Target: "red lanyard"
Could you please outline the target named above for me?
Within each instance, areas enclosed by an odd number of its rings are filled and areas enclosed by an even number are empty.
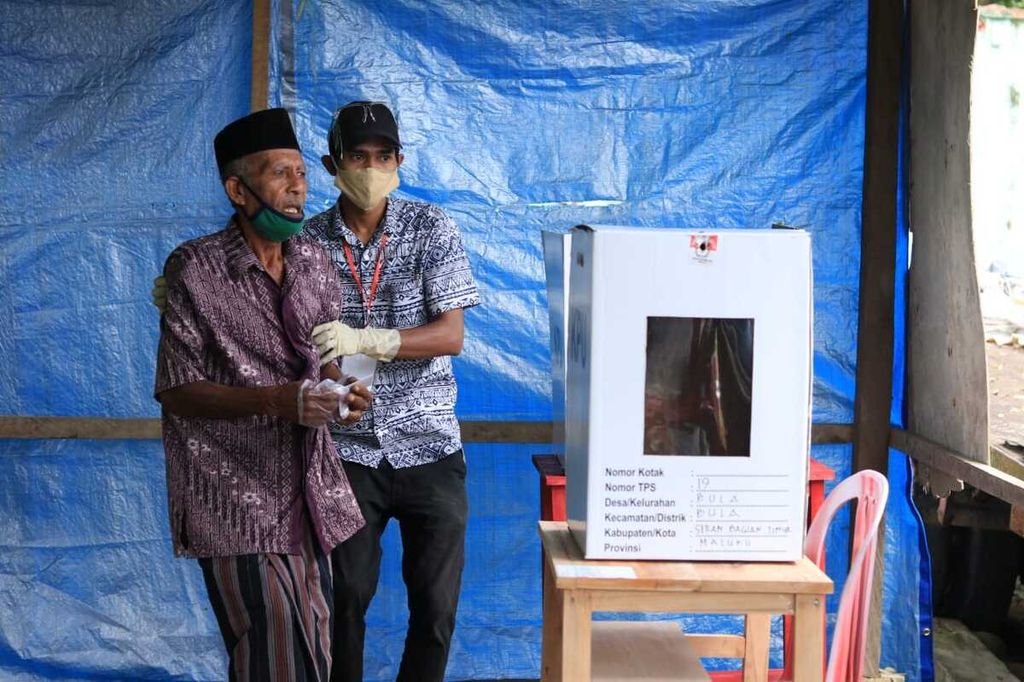
[[[365,327],[370,327],[370,314],[376,295],[383,264],[383,257],[388,238],[386,233],[381,236],[372,279],[369,292],[365,291],[348,242],[342,238],[343,250],[353,278],[359,290],[365,312]]]

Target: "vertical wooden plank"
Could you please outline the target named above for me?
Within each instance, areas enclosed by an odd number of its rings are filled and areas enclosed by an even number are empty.
[[[761,682],[767,679],[769,659],[771,614],[751,613],[746,615],[745,620],[743,670],[743,682]]]
[[[592,617],[590,603],[590,594],[585,590],[569,590],[563,592],[562,626],[562,680],[567,682],[591,680],[591,639]]]
[[[924,0],[913,2],[911,16],[911,140],[913,256],[908,283],[908,430],[988,465],[988,392],[983,323],[974,257],[971,191],[970,118],[971,72],[978,17],[972,0]]]
[[[914,240],[908,284],[908,364],[907,430],[983,464],[989,464],[988,423],[988,390],[983,323],[974,257],[970,138],[971,118],[971,75],[977,27],[977,10],[975,0],[915,0],[910,7],[910,159],[911,179],[910,210]],[[928,465],[916,467],[916,480],[940,496],[963,487],[962,481]],[[876,589],[873,606],[881,601]]]
[[[825,600],[823,595],[797,595],[795,599],[794,619],[795,625],[794,682],[822,682],[824,675],[824,662],[822,654],[824,646],[824,630],[822,626],[825,612]]]
[[[270,20],[270,0],[253,0],[252,47],[252,62],[251,71],[252,75],[250,103],[251,111],[266,109],[268,102],[269,62]]]

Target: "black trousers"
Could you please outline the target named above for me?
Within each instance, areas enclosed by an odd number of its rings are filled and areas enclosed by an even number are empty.
[[[380,539],[390,518],[398,519],[403,546],[402,571],[407,591],[410,620],[398,676],[399,682],[442,682],[454,627],[464,561],[464,540],[468,513],[465,460],[461,450],[438,462],[395,470],[386,460],[376,469],[347,462],[343,464],[367,525],[332,551],[335,602],[331,682],[362,682],[365,615],[378,585],[381,557]]]

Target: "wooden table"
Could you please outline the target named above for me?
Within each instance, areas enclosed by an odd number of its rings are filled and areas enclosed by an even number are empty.
[[[532,456],[532,461],[539,474],[540,484],[541,520],[566,521],[566,478],[562,459],[554,454],[538,454]],[[808,504],[808,513],[807,526],[811,523],[825,500],[825,483],[835,479],[835,470],[810,457],[807,488]],[[792,645],[793,636],[791,618],[786,615],[783,625],[783,668],[770,670],[770,680],[791,680],[793,676]],[[740,675],[728,672],[716,672],[711,675],[713,682],[737,682],[741,679]]]
[[[744,682],[767,680],[770,619],[772,614],[787,613],[795,616],[794,659],[794,682],[822,682],[823,671],[825,596],[833,591],[832,581],[807,558],[791,563],[750,563],[626,561],[585,561],[564,522],[540,521],[540,533],[545,555],[542,679],[581,682],[591,680],[591,657],[592,613],[596,611],[721,613],[746,614],[745,635],[689,635],[687,639],[699,656],[743,657],[744,661]]]

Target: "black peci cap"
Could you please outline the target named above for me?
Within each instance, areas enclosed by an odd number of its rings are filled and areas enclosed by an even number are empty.
[[[387,105],[381,102],[356,101],[343,106],[336,113],[328,135],[329,152],[332,158],[339,159],[343,150],[352,148],[369,139],[377,137],[391,141],[397,149],[402,147],[395,118]]]
[[[282,108],[273,108],[252,113],[225,126],[214,138],[215,154],[219,172],[223,173],[225,167],[231,162],[249,154],[270,149],[293,149],[301,151],[290,119],[286,110]]]

